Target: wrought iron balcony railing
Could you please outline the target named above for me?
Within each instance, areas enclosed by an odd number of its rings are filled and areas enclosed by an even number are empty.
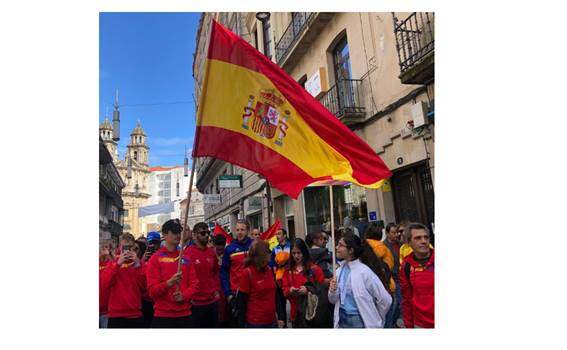
[[[396,46],[398,54],[400,69],[402,75],[431,52],[434,51],[434,13],[429,12],[421,13],[414,12],[402,21],[399,21],[393,12],[394,26],[394,32],[396,40]]]
[[[345,117],[364,117],[365,112],[365,108],[361,106],[360,99],[360,86],[363,80],[357,79],[341,79],[323,95],[318,100],[332,113],[338,118],[341,119]]]
[[[280,65],[287,56],[297,41],[301,36],[313,18],[316,13],[310,12],[296,12],[292,14],[292,20],[277,43],[275,47],[276,58],[276,62]]]

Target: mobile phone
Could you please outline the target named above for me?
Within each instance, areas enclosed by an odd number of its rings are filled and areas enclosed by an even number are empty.
[[[130,245],[124,245],[122,248],[122,252],[126,252],[131,250],[132,246]]]

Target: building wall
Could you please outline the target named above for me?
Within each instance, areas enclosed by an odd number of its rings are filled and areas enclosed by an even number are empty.
[[[336,13],[311,41],[307,50],[292,67],[284,64],[284,68],[296,81],[305,76],[310,77],[321,67],[325,68],[329,89],[335,84],[332,55],[331,51],[339,38],[345,35],[348,40],[352,79],[363,79],[360,87],[361,105],[366,108],[365,122],[351,127],[355,133],[367,142],[384,161],[389,168],[394,171],[428,160],[434,180],[434,129],[432,125],[420,135],[413,135],[406,123],[412,119],[411,107],[415,102],[434,100],[432,85],[429,89],[429,97],[424,86],[402,84],[399,78],[400,70],[396,47],[392,13]],[[244,199],[257,189],[263,180],[244,169],[243,174],[244,186],[242,190],[220,190],[222,205],[205,207],[205,220],[232,220],[231,214],[237,210],[242,217]],[[366,190],[367,213],[376,212],[377,220],[396,221],[393,192],[386,186],[380,190]],[[202,82],[203,64],[206,54],[210,17],[229,21],[233,13],[228,15],[205,13],[203,17],[203,24],[198,41],[194,70],[196,96],[200,89],[197,85]],[[275,47],[292,19],[291,13],[272,13],[270,20],[272,33],[272,60],[275,61]],[[303,192],[296,200],[291,200],[295,235],[301,237],[306,234],[305,197]],[[211,166],[208,172],[203,171],[198,175],[202,182],[201,187],[206,192],[217,193],[215,181],[219,174],[230,170],[227,164]],[[243,32],[252,33],[257,29],[259,51],[263,52],[263,37],[262,24],[254,18],[254,13],[241,14],[245,24]],[[274,205],[274,217],[271,222],[278,218],[287,225],[287,212],[282,209],[287,198],[276,190],[272,194]],[[267,202],[263,201],[263,222],[267,225]],[[210,160],[200,160],[199,164],[205,169]],[[253,35],[248,35],[245,39],[254,45]],[[396,13],[399,18],[405,18],[410,13]],[[399,157],[404,161],[398,165]]]

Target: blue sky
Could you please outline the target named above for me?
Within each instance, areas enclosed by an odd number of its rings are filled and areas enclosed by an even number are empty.
[[[192,73],[193,54],[195,50],[196,34],[200,13],[101,13],[99,17],[99,55],[100,60],[99,111],[99,122],[103,121],[108,107],[109,120],[112,116],[115,89],[118,89],[121,125],[119,147],[119,155],[122,160],[129,139],[129,135],[139,119],[147,135],[150,148],[150,166],[162,166],[183,165],[184,144],[188,150],[192,148],[195,124],[195,107],[193,97],[194,87]]]

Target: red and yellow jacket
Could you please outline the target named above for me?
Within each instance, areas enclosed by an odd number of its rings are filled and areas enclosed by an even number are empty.
[[[431,253],[429,260],[422,265],[415,261],[414,254],[408,255],[400,266],[399,276],[402,295],[402,310],[404,323],[406,328],[413,328],[417,326],[424,328],[434,328],[434,249],[430,249]]]
[[[166,247],[162,247],[157,252],[153,254],[147,264],[146,270],[147,284],[150,296],[154,302],[154,317],[182,317],[191,315],[190,307],[191,307],[190,301],[194,296],[197,291],[197,287],[198,282],[195,269],[193,265],[189,264],[186,256],[182,256],[182,279],[180,284],[168,287],[166,281],[172,277],[177,272],[179,257],[179,251],[169,252]],[[183,302],[176,302],[173,296],[178,287],[183,296]]]
[[[144,266],[141,262],[137,264],[133,262],[119,265],[116,260],[111,262],[102,270],[101,281],[101,285],[102,293],[108,293],[108,317],[113,318],[121,317],[122,318],[135,318],[142,317],[141,306],[141,299],[146,287],[145,271]]]

